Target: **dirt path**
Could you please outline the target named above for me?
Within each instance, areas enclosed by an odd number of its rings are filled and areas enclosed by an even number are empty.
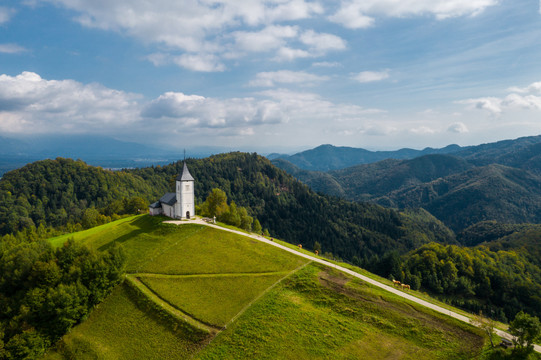
[[[349,274],[366,282],[421,305],[464,322],[470,323],[470,318],[426,301],[388,285],[379,282],[375,280],[351,270],[324,260],[298,251],[269,240],[261,236],[231,229],[225,228],[214,224],[208,223],[200,219],[194,219],[196,220],[184,221],[164,221],[167,223],[177,224],[178,225],[194,223],[203,225],[234,233],[254,239],[282,249],[302,257]],[[511,340],[513,336],[506,332],[496,329],[497,335]],[[541,353],[541,346],[535,345],[534,346],[535,351]]]

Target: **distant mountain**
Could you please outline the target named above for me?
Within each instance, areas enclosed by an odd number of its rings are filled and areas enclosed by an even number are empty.
[[[342,147],[338,147],[327,144],[289,156],[285,155],[272,154],[267,157],[271,160],[278,159],[284,159],[304,170],[319,171],[326,171],[347,168],[355,165],[371,163],[387,159],[410,159],[421,156],[431,154],[448,154],[464,149],[457,145],[450,145],[442,149],[426,148],[423,150],[415,150],[406,148],[394,151],[370,151],[362,148]]]
[[[463,158],[476,165],[486,165],[494,163],[514,167],[525,169],[541,174],[541,135],[539,136],[524,137],[513,140],[508,140],[464,148],[452,155]]]
[[[475,167],[462,173],[454,174],[429,182],[407,187],[402,187],[390,192],[383,196],[371,198],[374,202],[400,208],[409,207],[421,207],[425,209],[456,231],[481,221],[492,220],[507,223],[541,223],[541,177],[524,170],[494,164],[480,167]]]
[[[541,135],[472,146],[462,147],[454,144],[441,148],[432,148],[428,147],[422,150],[418,150],[406,148],[394,151],[370,151],[362,148],[344,147],[339,147],[327,144],[292,155],[287,155],[274,153],[267,156],[270,160],[281,159],[286,160],[303,170],[318,171],[328,171],[341,169],[357,165],[372,163],[388,159],[405,160],[432,154],[450,154],[470,161],[476,165],[487,165],[493,163],[530,169],[541,169]]]
[[[343,169],[325,172],[316,172],[305,170],[282,159],[273,160],[274,164],[290,173],[311,187],[316,191],[357,201],[371,201],[388,207],[401,208],[424,208],[454,230],[459,231],[477,222],[491,220],[507,223],[541,222],[541,135],[464,148],[449,155],[428,155],[409,160],[388,159],[370,164],[358,165]]]

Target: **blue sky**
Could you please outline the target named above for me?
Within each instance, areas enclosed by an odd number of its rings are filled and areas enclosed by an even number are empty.
[[[541,134],[541,2],[523,0],[360,0],[332,1],[284,0],[203,0],[197,1],[175,0],[6,0],[0,2],[0,136],[17,137],[56,134],[96,134],[165,147],[221,146],[231,150],[270,151],[297,151],[325,143],[374,149],[441,147],[453,143],[467,145]]]

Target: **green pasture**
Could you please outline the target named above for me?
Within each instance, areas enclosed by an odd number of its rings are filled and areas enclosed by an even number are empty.
[[[209,275],[197,276],[167,277],[147,275],[138,277],[142,282],[162,299],[199,321],[218,327],[223,327],[246,306],[268,288],[288,274],[288,272],[277,272],[279,273],[228,275]]]
[[[413,359],[474,359],[483,357],[484,338],[477,329],[437,314],[393,296],[389,296],[386,292],[317,265],[311,264],[285,280],[259,300],[197,355],[197,359]]]
[[[137,294],[125,284],[120,286],[81,324],[75,327],[57,346],[58,350],[49,354],[47,359],[185,359],[359,359],[485,359],[483,348],[486,342],[478,329],[436,313],[346,275],[313,263],[303,267],[307,260],[249,238],[197,224],[170,225],[162,223],[163,217],[137,216],[74,234],[74,239],[97,249],[105,249],[116,242],[122,244],[127,255],[130,280],[138,279],[145,290]],[[175,311],[163,312],[160,307],[170,306],[194,319],[217,328],[227,327],[211,340],[212,335],[199,339],[188,336],[163,318],[170,318]],[[50,241],[60,244],[65,240],[55,238]],[[185,333],[192,325],[181,326]],[[141,301],[152,305],[142,306]]]
[[[116,243],[122,244],[127,256],[127,273],[148,272],[174,275],[185,274],[255,273],[283,271],[294,269],[306,262],[306,260],[280,250],[252,239],[201,225],[187,223],[179,225],[161,223],[167,218],[144,215],[119,220],[105,225],[69,235],[50,239],[51,243],[58,246],[71,237],[87,246],[103,250]]]
[[[157,359],[186,359],[196,353],[205,343],[205,338],[199,341],[189,340],[184,336],[178,334],[171,325],[162,321],[159,316],[137,304],[132,295],[124,285],[119,285],[109,297],[94,310],[86,321],[76,327],[68,334],[45,356],[45,360],[68,359],[97,359],[110,360]]]
[[[73,233],[67,234],[48,239],[55,248],[60,246],[69,239],[72,238],[77,241],[93,242],[93,240],[99,239],[99,237],[106,233],[108,238],[113,238],[119,234],[124,234],[127,227],[126,224],[130,223],[135,219],[140,217],[144,215],[140,215],[128,217],[112,222],[85,230]]]

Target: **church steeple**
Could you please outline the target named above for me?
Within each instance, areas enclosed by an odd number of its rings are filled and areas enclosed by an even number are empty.
[[[186,161],[184,161],[183,169],[182,173],[177,176],[176,181],[176,196],[175,213],[175,217],[185,219],[189,219],[195,215],[195,207],[194,184],[195,181],[193,177],[190,173],[187,166]]]
[[[177,176],[176,181],[194,181],[194,179],[190,173],[187,167],[186,162],[184,162],[182,174],[180,174]]]

